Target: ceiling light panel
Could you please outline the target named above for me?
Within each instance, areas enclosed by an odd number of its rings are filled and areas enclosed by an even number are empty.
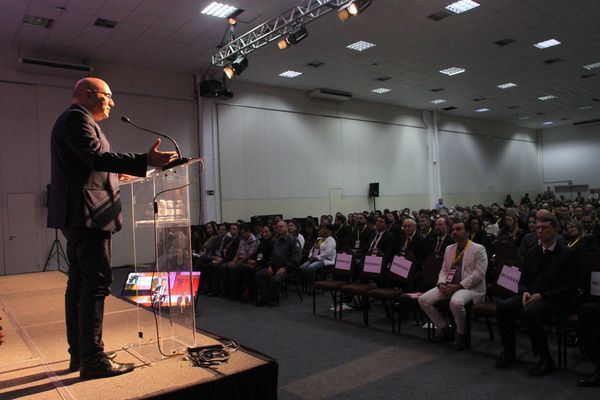
[[[534,44],[535,47],[539,49],[543,49],[555,46],[561,44],[561,42],[555,39],[551,39],[544,41]]]
[[[431,101],[432,104],[437,104],[435,105],[444,103],[447,101],[444,99],[436,99]]]
[[[456,67],[450,67],[439,71],[440,73],[445,74],[449,76],[451,76],[459,74],[465,72],[465,70],[464,68]]]
[[[547,121],[542,123],[544,124],[542,125],[551,125],[554,123],[551,121]]]
[[[600,62],[598,62],[584,66],[582,67],[588,70],[592,70],[592,69],[600,67]]]
[[[448,10],[457,14],[459,14],[470,10],[479,6],[480,6],[480,4],[474,1],[470,0],[462,0],[455,2],[445,7]]]
[[[551,95],[544,95],[546,96],[542,96],[538,97],[539,100],[544,101],[555,99],[557,98],[557,96]]]
[[[303,74],[302,72],[292,71],[293,70],[289,70],[279,74],[280,77],[289,78],[294,78],[299,76]]]
[[[381,94],[386,93],[391,91],[391,89],[387,88],[376,88],[378,89],[373,89],[372,92],[379,94]]]
[[[479,113],[483,112],[487,112],[491,110],[487,108],[481,108],[474,111]]]
[[[510,82],[502,84],[501,84],[497,86],[498,88],[503,89],[507,89],[512,88],[518,86],[514,83]]]
[[[221,18],[225,18],[229,16],[234,13],[237,9],[236,7],[216,2],[214,2],[209,5],[200,13],[211,16],[215,16]]]
[[[345,46],[349,49],[361,52],[373,47],[377,45],[364,41],[359,41],[354,43],[347,46]]]

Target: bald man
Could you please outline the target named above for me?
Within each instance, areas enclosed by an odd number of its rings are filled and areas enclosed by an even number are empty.
[[[79,370],[81,379],[89,379],[119,375],[133,370],[133,364],[116,363],[105,354],[102,339],[102,327],[105,296],[109,294],[112,281],[112,271],[110,265],[111,235],[121,229],[122,221],[118,174],[124,174],[145,177],[148,166],[161,167],[176,157],[175,152],[158,152],[159,138],[146,154],[114,153],[98,123],[107,118],[115,104],[108,83],[96,78],[86,78],[76,82],[71,106],[59,116],[53,128],[51,138],[51,185],[49,195],[48,227],[61,229],[67,240],[67,255],[69,262],[69,270],[65,301],[66,326],[70,357],[69,369],[73,372]]]

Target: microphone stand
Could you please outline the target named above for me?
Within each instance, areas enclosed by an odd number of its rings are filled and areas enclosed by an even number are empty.
[[[174,144],[178,158],[164,165],[161,169],[164,171],[187,163],[191,160],[186,157],[182,157],[179,147],[176,141],[171,136],[154,131],[140,126],[133,123],[127,116],[122,116],[121,119],[122,122],[130,124],[136,128],[140,130],[148,132],[165,138],[169,140]]]

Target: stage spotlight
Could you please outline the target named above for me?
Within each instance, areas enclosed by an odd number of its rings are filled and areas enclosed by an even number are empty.
[[[278,47],[281,49],[285,49],[289,47],[298,43],[303,40],[308,36],[308,32],[304,26],[301,27],[291,32],[286,38],[282,39],[278,42]]]
[[[224,72],[229,79],[233,79],[234,76],[239,75],[246,69],[248,65],[248,60],[246,56],[240,55],[228,66],[224,67]]]
[[[372,0],[355,0],[344,6],[338,11],[338,18],[343,21],[345,21],[352,17],[359,15],[367,8],[372,4]]]

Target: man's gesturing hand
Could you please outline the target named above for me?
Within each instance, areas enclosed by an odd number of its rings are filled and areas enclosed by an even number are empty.
[[[147,157],[148,165],[154,167],[161,167],[173,160],[177,159],[177,154],[174,152],[164,152],[158,151],[158,147],[162,141],[158,138],[154,144],[147,153]]]

